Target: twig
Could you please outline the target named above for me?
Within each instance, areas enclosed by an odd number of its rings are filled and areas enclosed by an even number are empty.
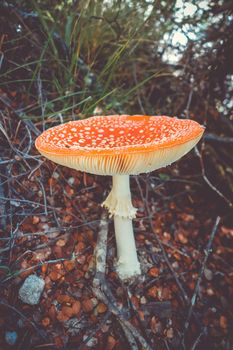
[[[105,213],[102,216],[100,223],[100,229],[94,255],[95,255],[96,267],[96,271],[95,276],[93,282],[93,290],[97,298],[103,301],[108,307],[113,314],[119,314],[119,313],[125,317],[129,317],[128,310],[122,309],[120,311],[116,301],[112,293],[108,283],[105,278],[106,268],[107,243],[108,226],[107,217]]]
[[[0,227],[4,230],[6,229],[6,214],[5,201],[0,201],[0,225],[1,223]],[[4,190],[1,180],[1,173],[0,176],[0,197],[3,196],[4,198]]]
[[[193,86],[194,80],[193,74],[190,79],[191,84],[192,84],[189,94],[187,104],[185,110],[184,110],[186,118],[189,118],[189,113],[190,115],[189,111],[192,100],[194,89],[194,84]]]
[[[209,133],[205,133],[204,136],[204,140],[209,141],[217,142],[222,143],[227,143],[225,144],[233,143],[233,138],[231,137],[220,136]]]
[[[51,206],[46,205],[46,206],[40,203],[34,202],[35,201],[25,200],[23,198],[23,200],[15,198],[9,198],[1,196],[0,195],[0,200],[9,201],[11,205],[13,205],[19,206],[20,204],[18,205],[18,203],[22,203],[29,204],[32,206],[41,207],[57,210],[59,210],[62,208],[55,208]]]
[[[16,272],[11,274],[10,276],[5,278],[4,280],[0,281],[1,284],[3,284],[19,275],[24,272],[27,272],[35,269],[44,265],[56,264],[60,262],[69,261],[73,261],[73,260],[81,255],[82,255],[82,253],[78,253],[69,258],[59,258],[57,259],[44,261],[37,264]],[[26,251],[28,252],[24,252],[24,254],[29,252],[32,253],[36,253],[33,251]],[[19,259],[18,257],[17,260]]]
[[[102,216],[100,223],[100,230],[98,236],[97,244],[94,252],[96,263],[96,273],[95,278],[99,279],[99,274],[106,276],[105,275],[106,266],[107,246],[108,224],[107,217],[105,213]]]
[[[134,337],[133,338],[132,334],[122,321],[121,320],[119,321],[123,330],[125,334],[131,350],[138,350],[138,347]]]
[[[37,178],[37,180],[40,185],[43,196],[44,204],[44,209],[45,207],[44,213],[47,217],[48,214],[47,203],[47,199],[44,186],[42,180],[41,182],[39,178]]]
[[[228,205],[228,206],[232,208],[233,206],[232,202],[219,191],[208,178],[206,175],[204,163],[203,158],[196,145],[195,150],[196,155],[199,157],[201,167],[202,175],[204,180],[207,184],[213,191],[217,193],[217,195],[221,197]]]
[[[155,239],[156,239],[160,249],[161,250],[165,261],[175,280],[181,292],[182,298],[183,300],[186,304],[189,303],[189,298],[180,281],[169,260],[166,252],[160,240],[157,236],[157,234],[155,234]],[[151,225],[153,232],[154,232],[152,223],[151,221]]]
[[[155,350],[155,348],[152,348],[145,339],[138,331],[128,320],[123,320],[125,319],[120,318],[120,320],[121,326],[123,321],[124,326],[128,328],[128,329],[136,339],[140,342],[143,347],[144,350]]]
[[[138,103],[140,107],[142,113],[145,115],[146,113],[144,108],[142,102],[139,90],[137,90],[137,97]],[[137,72],[136,68],[136,64],[133,64],[133,78],[136,86],[137,84],[138,86]]]
[[[204,327],[204,328],[198,336],[194,342],[191,348],[191,350],[195,350],[199,343],[202,336],[205,335],[206,331],[206,327]]]
[[[184,327],[184,334],[188,329],[190,322],[191,317],[193,312],[194,305],[195,305],[199,289],[202,278],[205,268],[208,258],[211,252],[211,247],[218,228],[221,218],[218,216],[215,221],[215,223],[209,238],[209,240],[205,250],[204,251],[205,254],[201,267],[196,284],[191,301]]]
[[[103,214],[101,219],[99,235],[95,251],[96,259],[96,271],[93,283],[93,291],[96,297],[100,300],[105,303],[109,310],[118,320],[121,325],[129,344],[135,346],[131,349],[137,350],[135,338],[140,342],[144,349],[148,350],[152,350],[151,346],[148,343],[144,338],[137,330],[128,320],[130,313],[128,309],[124,308],[119,308],[115,299],[107,282],[105,278],[106,258],[107,248],[106,248],[108,228],[108,223],[106,219],[106,214]]]
[[[89,334],[76,350],[83,350],[81,349],[86,348],[87,343],[91,340],[94,336],[101,328],[105,323],[106,325],[106,322],[108,319],[111,313],[110,314],[109,310],[100,322],[99,321],[96,327],[94,327]]]
[[[230,133],[233,133],[233,124],[232,120],[228,119],[225,115],[221,114],[220,113],[220,118],[222,122],[226,124],[228,129],[232,132]]]
[[[16,313],[23,319],[31,324],[31,325],[34,329],[39,335],[43,340],[47,340],[48,338],[48,336],[44,335],[41,331],[36,325],[35,323],[26,317],[26,316],[13,306],[1,300],[0,301],[0,305],[1,305],[8,308],[9,309],[13,310]]]
[[[152,214],[147,201],[146,200],[145,205],[146,211],[148,215],[149,219],[149,222],[152,230],[155,234],[154,236],[159,246],[160,250],[161,250],[165,261],[175,280],[181,292],[182,300],[183,301],[187,304],[189,303],[189,299],[187,294],[184,289],[178,277],[171,264],[169,260],[166,252],[163,246],[163,245],[157,235],[157,234],[154,229],[152,221]],[[141,186],[139,181],[137,179],[136,181],[143,200],[143,196]]]

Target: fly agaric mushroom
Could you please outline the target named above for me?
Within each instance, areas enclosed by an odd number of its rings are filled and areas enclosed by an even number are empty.
[[[59,164],[75,169],[98,175],[113,175],[113,184],[112,189],[103,205],[114,218],[115,233],[118,259],[117,266],[117,272],[121,279],[127,279],[141,273],[140,266],[137,255],[132,223],[132,219],[136,217],[136,208],[132,206],[129,179],[129,175],[134,175],[149,172],[168,165],[179,159],[193,148],[201,138],[204,128],[196,122],[191,120],[182,120],[165,116],[146,116],[113,115],[109,116],[96,116],[84,120],[72,121],[49,129],[41,134],[36,140],[36,147],[40,153],[49,159]]]

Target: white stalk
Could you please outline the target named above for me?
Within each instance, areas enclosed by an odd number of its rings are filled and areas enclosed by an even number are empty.
[[[113,178],[113,185],[112,189],[107,198],[103,204],[109,211],[111,216],[114,216],[115,238],[116,236],[117,252],[118,258],[117,267],[117,271],[121,279],[127,279],[132,277],[141,273],[140,266],[137,256],[136,247],[133,230],[132,220],[136,215],[136,209],[132,206],[130,189],[129,182],[129,175],[114,175]]]
[[[110,214],[110,216],[114,216],[116,215],[125,218],[135,218],[137,209],[133,207],[131,200],[131,195],[129,181],[129,175],[114,175],[113,178],[113,183],[112,188],[108,196],[101,206],[103,206],[107,208]]]
[[[132,277],[141,273],[140,266],[137,256],[136,248],[132,223],[132,219],[119,217],[120,216],[115,215],[114,218],[115,235],[116,239],[118,260],[117,265],[117,271],[120,278],[124,280]]]

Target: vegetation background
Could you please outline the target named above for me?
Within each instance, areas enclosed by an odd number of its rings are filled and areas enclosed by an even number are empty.
[[[0,182],[0,270],[1,286],[0,349],[94,348],[99,349],[182,349],[230,349],[232,345],[230,299],[232,288],[231,282],[230,239],[232,235],[233,151],[233,102],[233,6],[230,0],[163,1],[135,0],[90,0],[4,1],[0,3]],[[99,206],[110,185],[110,181],[56,167],[39,156],[34,149],[34,139],[46,128],[71,120],[87,117],[94,114],[133,114],[166,115],[195,119],[206,127],[206,133],[198,148],[178,164],[151,175],[132,179],[134,202],[141,210],[136,222],[137,244],[149,257],[145,264],[146,282],[128,287],[122,286],[115,275],[112,262],[115,246],[110,223],[108,280],[119,305],[127,306],[130,314],[125,319],[113,312],[107,301],[100,303],[89,286],[92,280],[91,265],[101,211]],[[34,272],[46,279],[46,291],[38,307],[32,307],[19,302],[17,292],[25,277]],[[67,307],[80,305],[80,310],[67,316]],[[7,332],[14,332],[15,342],[10,344],[6,337]],[[154,258],[149,245],[157,247],[158,258]],[[213,252],[209,250],[205,261],[205,249],[213,244]],[[86,259],[77,261],[80,251]],[[98,300],[90,307],[91,299]],[[134,328],[129,328],[128,319]]]

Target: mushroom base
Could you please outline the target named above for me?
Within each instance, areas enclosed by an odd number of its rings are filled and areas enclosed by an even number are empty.
[[[118,260],[116,265],[116,269],[119,276],[122,280],[126,280],[141,274],[140,264],[137,257],[136,246],[134,236],[132,221],[131,219],[123,218],[116,215],[115,214],[114,219],[115,234],[117,249]]]

